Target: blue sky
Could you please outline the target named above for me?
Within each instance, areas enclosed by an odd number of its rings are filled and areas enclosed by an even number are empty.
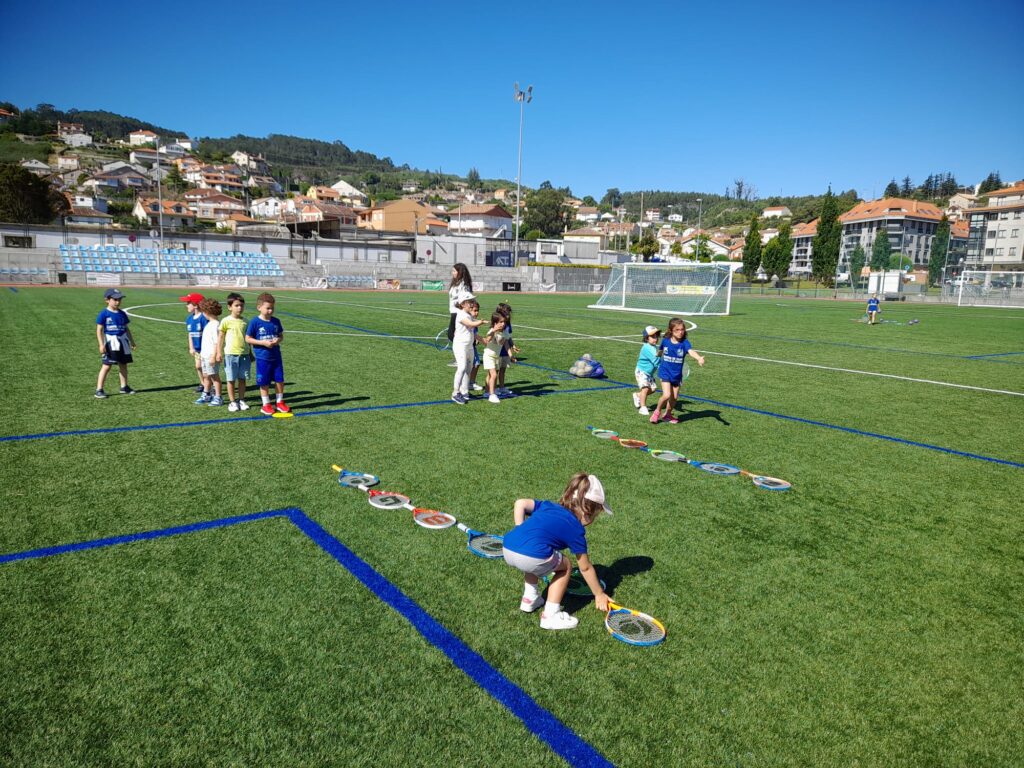
[[[523,183],[534,187],[545,180],[599,198],[607,188],[721,191],[741,176],[763,197],[854,188],[864,197],[879,195],[890,177],[920,179],[932,172],[952,171],[961,182],[978,181],[994,169],[1006,180],[1024,178],[1024,4],[1018,0],[958,2],[796,2],[538,3],[291,3],[269,2],[186,4],[31,2],[5,0],[0,6],[0,98],[25,107],[46,101],[60,108],[106,109],[200,136],[290,134],[334,141],[417,167],[464,174],[473,166],[485,177],[515,178],[519,106],[513,100],[513,81],[534,85],[534,99],[525,112]]]

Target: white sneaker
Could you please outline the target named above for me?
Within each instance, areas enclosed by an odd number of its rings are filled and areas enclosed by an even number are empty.
[[[472,391],[483,391],[484,387],[476,383],[472,383],[471,388]]]
[[[571,629],[576,627],[578,623],[578,619],[570,615],[564,611],[560,611],[551,615],[542,614],[540,621],[541,628],[549,630]]]
[[[491,394],[488,398],[488,402],[495,404],[500,404],[501,401],[500,401],[499,397],[495,394]]]
[[[641,403],[640,396],[638,392],[633,392],[632,397],[635,408],[641,408]]]
[[[238,403],[235,401],[231,401],[228,406],[228,412],[236,412],[239,410]]]
[[[525,597],[522,598],[520,606],[520,610],[527,613],[532,613],[545,604],[545,598],[539,593],[532,601]]]
[[[248,410],[250,406],[249,406],[245,400],[238,400],[238,411],[244,411]]]
[[[650,413],[649,409],[645,406],[640,406],[638,410],[640,415],[648,416],[651,414]]]

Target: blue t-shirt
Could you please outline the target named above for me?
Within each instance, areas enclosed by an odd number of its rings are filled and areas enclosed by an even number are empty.
[[[656,347],[645,342],[640,351],[636,365],[637,369],[653,377],[657,372],[661,363],[661,358],[658,357]]]
[[[201,348],[202,334],[203,330],[207,324],[208,320],[205,315],[200,313],[197,318],[194,314],[187,315],[185,322],[190,341],[195,352],[200,352]]]
[[[868,300],[867,308],[868,312],[877,312],[879,308],[879,301],[876,297]]]
[[[504,332],[508,337],[510,341],[512,337],[512,326],[511,321],[507,321],[505,327]],[[507,345],[503,345],[500,352],[500,357],[510,357],[510,354]]]
[[[130,321],[126,313],[122,310],[111,311],[105,307],[98,315],[96,319],[96,324],[104,327],[104,334],[119,336],[124,334]]]
[[[510,551],[529,557],[544,559],[550,557],[554,552],[568,549],[575,555],[584,554],[588,551],[584,527],[571,511],[554,502],[543,500],[534,500],[534,511],[524,522],[505,534],[503,544]]]
[[[661,341],[660,348],[663,350],[659,376],[663,381],[676,382],[681,380],[683,364],[686,356],[692,346],[688,339],[684,339],[680,342],[676,342],[670,338],[666,338]]]
[[[282,336],[283,330],[282,325],[278,318],[273,316],[267,321],[262,320],[258,315],[250,321],[246,330],[246,336],[262,341]],[[268,347],[253,345],[253,354],[256,360],[271,360],[275,361],[281,359],[280,346]]]

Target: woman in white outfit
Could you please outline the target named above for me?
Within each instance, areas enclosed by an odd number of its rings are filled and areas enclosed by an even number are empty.
[[[461,303],[456,315],[452,346],[455,359],[456,370],[451,399],[458,404],[464,404],[468,402],[470,379],[474,358],[474,330],[486,322],[477,318],[479,311],[479,304],[470,293]]]

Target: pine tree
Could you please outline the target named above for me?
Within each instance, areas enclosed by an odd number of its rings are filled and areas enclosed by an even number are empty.
[[[882,197],[887,198],[895,198],[900,196],[900,187],[893,178],[886,187]]]
[[[948,255],[950,240],[950,225],[948,217],[944,215],[938,225],[932,241],[928,272],[929,283],[933,285],[937,284],[941,277]]]
[[[871,268],[876,271],[889,269],[890,257],[892,252],[887,230],[883,222],[876,231],[874,241],[872,247]]]
[[[749,282],[752,282],[756,276],[762,260],[762,246],[758,223],[758,215],[754,214],[746,239],[743,250],[743,272]]]
[[[817,231],[812,244],[812,276],[820,282],[830,284],[834,277],[838,261],[840,248],[842,227],[838,219],[838,204],[830,187],[823,200],[818,222]]]
[[[907,176],[903,179],[900,192],[903,197],[909,198],[912,194],[914,189],[911,180],[909,176]]]

